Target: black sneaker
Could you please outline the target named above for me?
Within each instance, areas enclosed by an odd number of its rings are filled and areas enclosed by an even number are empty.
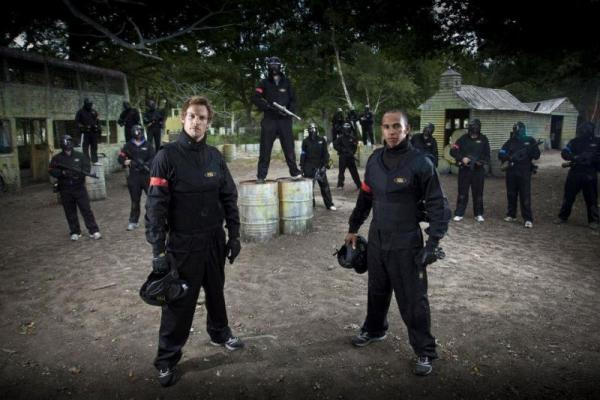
[[[413,370],[414,374],[420,376],[424,376],[429,375],[432,371],[432,359],[426,356],[418,356]]]
[[[218,342],[211,341],[211,344],[215,346],[222,346],[226,348],[226,349],[230,351],[234,351],[239,350],[244,348],[244,343],[239,337],[231,336],[225,342],[221,343],[216,343]]]
[[[177,381],[176,373],[176,369],[173,367],[174,368],[170,368],[160,369],[159,371],[158,380],[162,387],[168,387],[174,385]]]
[[[386,334],[381,335],[383,336],[372,336],[369,332],[363,331],[360,332],[360,333],[353,337],[351,341],[353,345],[359,347],[363,347],[368,345],[373,342],[377,342],[382,341],[386,338]]]

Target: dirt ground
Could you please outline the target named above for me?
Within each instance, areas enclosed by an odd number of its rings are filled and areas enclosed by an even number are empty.
[[[600,236],[592,236],[587,226],[583,201],[579,195],[569,224],[558,227],[550,223],[559,210],[565,176],[557,153],[545,152],[533,185],[534,229],[526,230],[521,223],[502,222],[506,207],[504,179],[488,178],[485,187],[485,224],[473,221],[471,201],[464,221],[452,224],[442,243],[448,258],[429,267],[432,330],[439,344],[440,359],[434,363],[434,372],[426,378],[416,378],[410,371],[413,356],[395,302],[389,314],[390,328],[387,340],[358,350],[349,344],[366,314],[367,277],[340,268],[331,253],[342,242],[357,193],[354,189],[333,190],[337,212],[326,211],[318,193],[313,232],[304,236],[281,236],[265,244],[246,243],[234,265],[227,265],[226,299],[231,326],[246,342],[245,350],[233,353],[210,345],[205,329],[205,309],[200,305],[180,366],[183,376],[176,386],[163,390],[158,384],[152,363],[156,350],[160,309],[146,305],[138,296],[138,289],[148,273],[151,254],[142,229],[126,232],[129,199],[122,172],[108,178],[108,200],[91,203],[104,238],[96,242],[86,237],[77,242],[69,241],[65,217],[47,183],[26,187],[21,194],[0,196],[0,268],[2,274],[0,297],[0,396],[4,399],[182,399],[327,399],[496,398],[524,399],[541,398],[582,399],[600,398]],[[236,181],[254,178],[255,160],[239,159],[229,165]],[[456,176],[447,175],[440,178],[453,209],[456,199]],[[268,178],[287,175],[282,161],[274,161]],[[328,171],[330,183],[335,186],[337,169]]]

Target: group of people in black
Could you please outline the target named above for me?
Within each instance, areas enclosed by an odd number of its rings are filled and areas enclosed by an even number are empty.
[[[119,154],[119,162],[130,169],[128,183],[132,202],[128,230],[136,229],[140,213],[141,191],[147,192],[145,223],[146,238],[152,248],[152,274],[159,276],[174,274],[186,283],[184,296],[162,306],[157,355],[154,362],[161,386],[171,386],[178,380],[176,368],[189,335],[200,290],[204,289],[207,313],[206,324],[211,343],[231,351],[242,349],[245,343],[230,330],[224,296],[225,261],[232,263],[241,252],[240,227],[236,185],[220,152],[206,143],[206,133],[215,113],[207,97],[193,96],[184,103],[181,112],[182,131],[177,140],[162,147],[155,154],[154,147],[146,140],[137,115],[124,105],[122,123],[131,130],[125,145]],[[387,316],[393,293],[408,331],[409,341],[416,355],[412,372],[422,376],[431,373],[433,360],[437,359],[436,342],[431,332],[430,310],[427,294],[427,266],[438,259],[440,241],[447,232],[451,212],[437,173],[437,145],[432,124],[426,125],[421,134],[411,135],[406,113],[399,110],[389,110],[382,114],[381,125],[384,146],[375,150],[367,162],[363,182],[359,177],[354,158],[358,140],[350,118],[336,127],[333,145],[340,156],[340,170],[348,168],[358,189],[357,200],[348,222],[348,231],[344,240],[347,246],[356,246],[359,229],[373,210],[373,216],[368,232],[367,256],[368,272],[367,315],[361,328],[351,341],[354,346],[362,347],[385,339],[388,326]],[[257,168],[257,185],[266,183],[273,141],[279,136],[291,177],[295,179],[311,178],[318,181],[327,210],[335,210],[326,174],[331,165],[326,138],[319,135],[316,124],[308,124],[308,136],[303,140],[299,169],[296,164],[293,142],[291,113],[295,112],[295,97],[290,81],[284,76],[279,58],[271,56],[267,63],[268,74],[255,89],[252,100],[263,113],[260,155]],[[584,190],[590,223],[598,223],[596,169],[600,161],[599,142],[588,125],[563,149],[563,157],[571,163],[560,220],[567,221],[576,192]],[[73,150],[73,139],[67,136],[61,140],[62,151],[50,162],[50,174],[58,179],[72,237],[81,236],[74,207],[80,207],[90,234],[100,237],[83,184],[89,166],[89,157]],[[454,220],[462,219],[467,204],[469,186],[473,194],[475,214],[483,222],[483,185],[486,165],[490,160],[489,142],[481,132],[481,122],[472,120],[467,133],[454,144],[451,152],[460,165],[458,199]],[[508,163],[506,183],[509,201],[507,217],[516,218],[516,200],[520,197],[524,220],[531,222],[530,197],[531,160],[540,157],[537,143],[527,136],[524,124],[516,124],[513,134],[500,151],[499,157]],[[372,140],[373,116],[367,108],[364,113],[368,133],[364,140]],[[160,124],[153,111],[143,119],[151,124]],[[419,224],[424,221],[430,224],[423,234]]]

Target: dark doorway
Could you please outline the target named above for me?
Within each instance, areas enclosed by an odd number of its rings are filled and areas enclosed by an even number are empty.
[[[551,116],[551,126],[550,131],[551,149],[561,149],[561,141],[563,122],[564,116]]]
[[[449,144],[449,140],[455,130],[460,129],[466,129],[468,125],[470,113],[470,109],[447,109],[445,113],[444,147]]]
[[[22,184],[26,184],[32,180],[38,180],[47,177],[47,170],[49,158],[46,123],[46,119],[36,119],[16,118],[17,142],[17,146]]]

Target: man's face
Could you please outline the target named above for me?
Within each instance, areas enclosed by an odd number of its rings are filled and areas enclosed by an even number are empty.
[[[182,123],[187,134],[198,142],[204,138],[207,129],[210,122],[208,119],[208,109],[203,105],[192,104],[188,107],[185,114],[182,117]]]
[[[400,113],[386,113],[382,119],[381,127],[384,139],[390,148],[392,148],[396,146],[404,140],[410,131],[410,128]]]

